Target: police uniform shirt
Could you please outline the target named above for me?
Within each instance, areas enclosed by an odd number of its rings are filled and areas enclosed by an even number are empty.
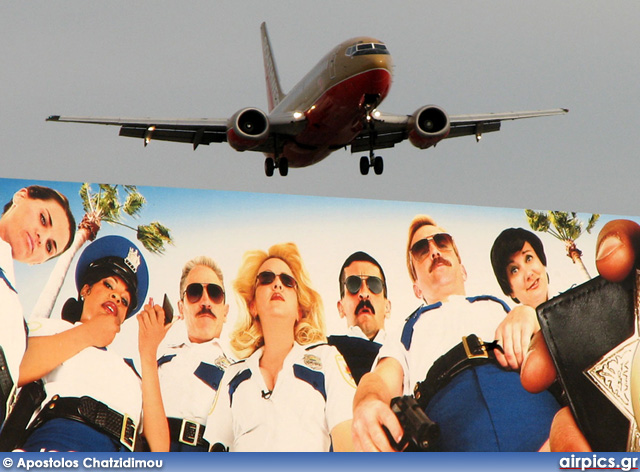
[[[382,346],[378,358],[392,357],[399,361],[404,371],[404,394],[411,394],[416,383],[424,380],[434,361],[461,342],[463,336],[474,334],[488,342],[493,341],[496,329],[507,313],[505,305],[493,297],[468,297],[455,295],[449,297],[449,301],[424,307],[416,320],[411,317],[406,322],[401,340],[389,340]]]
[[[337,425],[352,418],[352,404],[355,391],[355,384],[347,369],[343,358],[334,347],[324,344],[308,347],[295,344],[285,359],[273,390],[267,389],[259,364],[263,349],[258,350],[248,358],[229,367],[226,371],[211,414],[208,418],[204,438],[212,445],[220,443],[232,451],[303,451],[320,452],[329,451],[331,446],[330,432]]]
[[[189,341],[184,321],[178,319],[167,334],[166,342],[158,350],[158,369],[163,402],[166,416],[171,418],[186,419],[204,425],[213,404],[214,399],[225,370],[234,360],[226,355],[218,339],[203,343],[193,343]]]
[[[360,327],[355,325],[348,328],[346,335],[351,337],[355,337],[367,340],[370,340],[364,333]],[[371,341],[375,342],[379,344],[383,344],[385,340],[387,335],[385,329],[380,329],[376,335]]]
[[[128,414],[138,426],[141,415],[142,404],[141,380],[133,368],[133,363],[108,347],[104,348],[88,347],[83,350],[57,367],[43,378],[47,397],[43,405],[49,401],[56,394],[62,397],[78,397],[87,396],[106,404],[112,409],[122,414]],[[66,321],[58,319],[39,319],[29,323],[29,333],[30,337],[51,335],[60,333],[77,326]]]
[[[11,246],[0,238],[0,345],[4,352],[10,374],[15,385],[18,378],[20,364],[26,348],[26,335],[22,308],[16,288]]]

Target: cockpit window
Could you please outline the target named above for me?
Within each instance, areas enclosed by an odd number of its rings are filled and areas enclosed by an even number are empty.
[[[389,51],[385,45],[381,43],[358,43],[347,48],[345,53],[348,57],[362,55],[379,54],[384,54],[388,55]]]

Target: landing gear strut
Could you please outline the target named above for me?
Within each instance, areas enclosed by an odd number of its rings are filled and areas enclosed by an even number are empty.
[[[370,115],[367,115],[367,119],[369,130],[369,145],[370,147],[369,156],[362,156],[360,159],[360,171],[362,175],[367,175],[370,167],[373,167],[375,175],[382,175],[384,168],[383,157],[374,155],[374,150],[376,134],[374,127],[373,120]]]
[[[278,168],[280,175],[284,177],[288,175],[288,159],[285,157],[281,157],[277,158],[267,157],[265,161],[264,167],[266,176],[269,177],[273,176],[275,168]]]

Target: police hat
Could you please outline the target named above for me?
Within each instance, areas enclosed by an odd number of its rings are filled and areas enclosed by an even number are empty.
[[[149,278],[147,264],[138,247],[126,238],[114,235],[110,235],[98,239],[91,243],[82,253],[77,264],[75,278],[77,290],[80,291],[85,284],[92,284],[106,277],[115,275],[121,278],[127,286],[132,298],[127,314],[127,318],[136,312],[143,304],[148,290]]]

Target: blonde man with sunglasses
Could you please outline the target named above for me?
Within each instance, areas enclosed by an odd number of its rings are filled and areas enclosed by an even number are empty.
[[[353,433],[355,448],[366,451],[393,450],[382,427],[386,427],[395,442],[400,444],[403,434],[402,427],[389,407],[392,398],[413,393],[426,414],[440,426],[441,437],[438,446],[442,451],[536,451],[545,443],[551,421],[559,406],[551,394],[531,395],[522,388],[518,373],[505,367],[509,365],[504,356],[511,357],[520,344],[514,340],[495,342],[497,332],[514,334],[519,327],[520,310],[509,313],[509,307],[499,299],[489,296],[468,297],[465,288],[467,275],[453,237],[426,215],[418,215],[410,224],[407,245],[407,265],[415,296],[425,303],[407,319],[399,342],[387,341],[382,347],[374,370],[361,379],[354,401]],[[504,348],[505,352],[501,362],[495,352]],[[504,329],[504,323],[516,326],[514,330]]]
[[[167,418],[171,439],[170,448],[171,452],[205,452],[210,447],[202,438],[207,418],[226,367],[234,361],[224,350],[219,338],[229,310],[223,283],[223,275],[217,264],[208,256],[201,256],[188,261],[183,268],[180,283],[178,307],[179,314],[166,336],[164,343],[158,350],[158,370],[164,408]]]

